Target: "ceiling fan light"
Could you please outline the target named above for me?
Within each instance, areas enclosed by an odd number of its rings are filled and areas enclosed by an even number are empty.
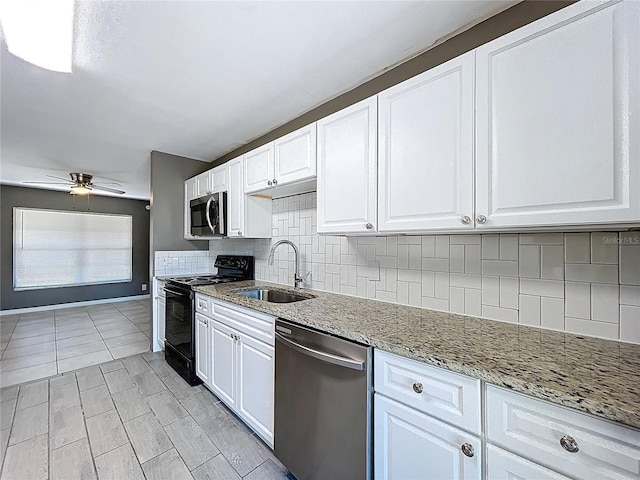
[[[73,0],[34,0],[27,2],[23,0],[8,0],[0,2],[0,18],[8,51],[30,63],[49,70],[66,73],[72,72],[73,18]]]
[[[69,193],[72,195],[85,195],[90,193],[91,189],[81,185],[76,185],[72,187]]]

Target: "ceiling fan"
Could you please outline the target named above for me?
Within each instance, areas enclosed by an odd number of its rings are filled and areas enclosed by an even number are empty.
[[[98,190],[118,194],[124,194],[125,191],[120,190],[105,186],[106,185],[110,185],[123,186],[118,183],[92,183],[93,176],[89,174],[72,172],[70,174],[70,180],[64,178],[51,175],[46,175],[47,177],[64,181],[64,183],[58,182],[22,182],[28,184],[66,185],[70,187],[70,194],[75,195],[84,195],[88,194],[93,190]]]

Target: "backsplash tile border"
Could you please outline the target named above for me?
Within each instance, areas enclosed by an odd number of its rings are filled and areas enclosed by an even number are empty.
[[[294,252],[288,247],[279,247],[272,267],[266,264],[270,245],[281,239],[289,239],[298,245],[301,254],[300,267],[303,276],[311,271],[305,282],[305,287],[326,291],[515,323],[640,344],[640,232],[531,233],[400,236],[333,236],[316,234],[316,192],[273,200],[273,239],[226,239],[210,241],[210,259],[219,254],[250,254],[256,256],[256,279],[292,285],[294,266]]]

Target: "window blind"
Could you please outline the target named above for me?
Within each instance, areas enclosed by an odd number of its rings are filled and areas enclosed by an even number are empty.
[[[118,215],[49,210],[14,207],[14,289],[19,290],[123,282],[132,281],[132,215]]]

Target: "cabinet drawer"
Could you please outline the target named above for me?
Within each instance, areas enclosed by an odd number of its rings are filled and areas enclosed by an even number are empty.
[[[508,479],[531,480],[538,480],[542,479],[549,480],[569,480],[569,477],[554,472],[546,468],[515,455],[492,445],[488,445],[486,461],[487,463],[487,479]]]
[[[480,434],[480,381],[419,362],[375,349],[374,358],[374,387],[375,391],[424,412],[476,434]]]
[[[206,315],[210,314],[211,310],[210,305],[210,297],[206,296],[207,295],[196,294],[195,301],[195,311]]]
[[[550,467],[574,478],[586,479],[619,479],[640,478],[640,431],[629,428],[547,402],[488,385],[486,397],[486,419],[488,440],[531,460]],[[572,446],[569,438],[574,440],[577,451],[571,453]],[[562,438],[565,446],[561,445]]]
[[[274,345],[274,331],[275,317],[252,310],[241,307],[222,301],[212,299],[211,304],[211,311],[215,319],[222,323],[243,333],[247,334],[256,339],[264,342],[272,346]]]

